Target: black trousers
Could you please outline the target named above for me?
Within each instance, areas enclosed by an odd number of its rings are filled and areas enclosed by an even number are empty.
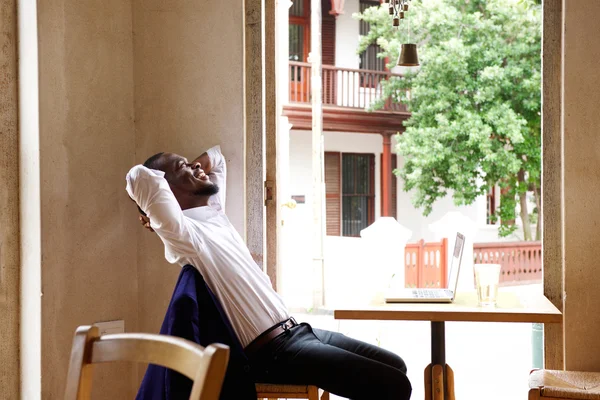
[[[250,359],[251,366],[256,382],[269,383],[314,385],[336,395],[354,400],[405,400],[410,398],[412,389],[406,374],[406,365],[400,357],[388,351],[373,345],[350,338],[342,334],[313,328],[305,322],[278,336],[266,345]]]

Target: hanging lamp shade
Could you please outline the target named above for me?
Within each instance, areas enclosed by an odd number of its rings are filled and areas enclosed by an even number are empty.
[[[419,66],[419,63],[417,51],[417,45],[409,43],[410,44],[402,44],[399,59],[397,65],[400,66]]]
[[[345,0],[331,0],[331,9],[329,12],[330,15],[332,15],[336,18],[340,15],[344,13],[344,6]]]

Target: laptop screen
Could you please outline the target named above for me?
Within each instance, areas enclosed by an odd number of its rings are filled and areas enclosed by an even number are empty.
[[[448,288],[454,292],[456,292],[461,261],[462,261],[462,257],[465,239],[464,235],[457,232],[455,243],[452,256],[451,263],[449,271],[448,284]]]

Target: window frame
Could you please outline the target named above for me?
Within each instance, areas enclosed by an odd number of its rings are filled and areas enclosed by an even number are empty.
[[[369,153],[345,152],[325,151],[325,158],[335,154],[339,163],[339,186],[336,193],[328,192],[326,186],[326,200],[338,199],[339,203],[339,213],[338,220],[339,230],[337,234],[332,234],[330,230],[327,231],[328,236],[359,237],[359,235],[350,235],[344,234],[344,199],[351,197],[368,197],[367,226],[371,225],[375,220],[375,202],[377,196],[375,192],[375,153]],[[369,193],[365,194],[344,194],[344,175],[343,162],[344,156],[368,156],[369,165],[367,173],[370,178],[369,189]],[[326,207],[326,221],[331,217]],[[325,183],[327,184],[327,178]]]

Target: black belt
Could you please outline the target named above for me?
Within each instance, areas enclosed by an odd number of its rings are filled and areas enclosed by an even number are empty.
[[[290,329],[298,325],[298,324],[293,317],[289,318],[289,319],[279,323],[270,328],[264,332],[251,342],[244,350],[247,356],[251,357],[260,351],[260,349],[277,337],[286,332]]]

